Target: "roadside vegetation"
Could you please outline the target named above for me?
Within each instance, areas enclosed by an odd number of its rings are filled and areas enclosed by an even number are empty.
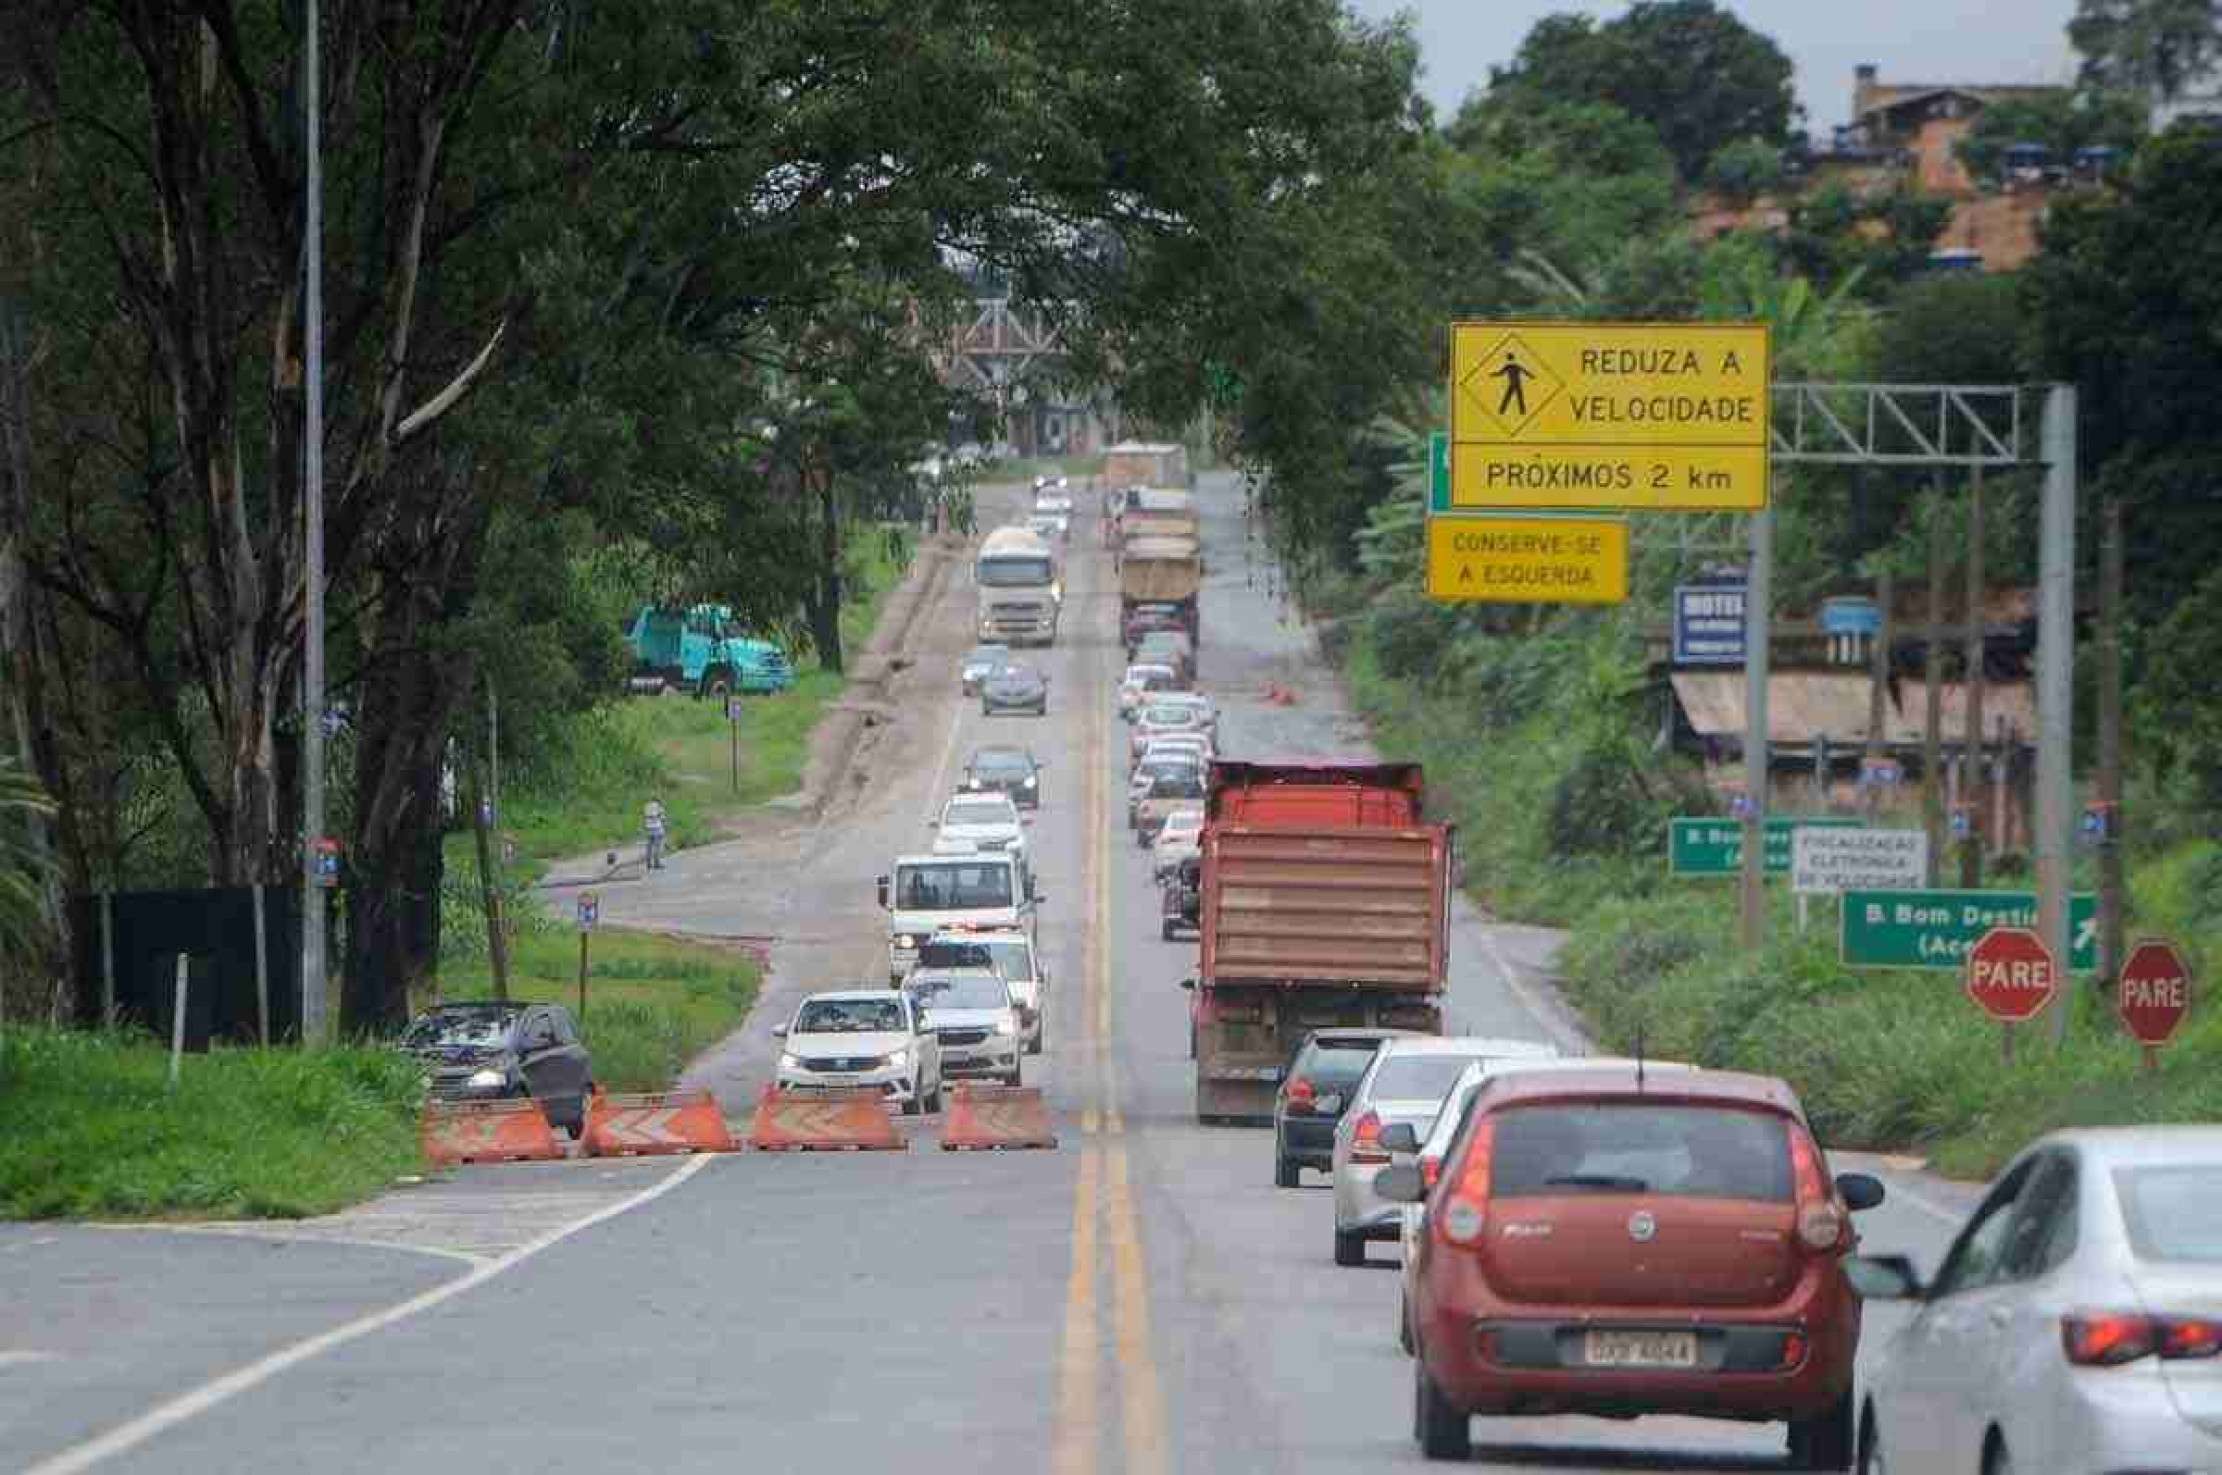
[[[378,1047],[317,1052],[225,1048],[185,1058],[178,1088],[167,1089],[167,1047],[141,1034],[61,1031],[11,1025],[0,1045],[0,1101],[5,1101],[6,1130],[0,1132],[0,1218],[289,1218],[332,1212],[422,1168],[416,1123],[422,1078],[414,1064]]]

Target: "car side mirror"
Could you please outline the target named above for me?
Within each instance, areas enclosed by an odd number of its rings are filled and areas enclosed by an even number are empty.
[[[777,1039],[785,1039],[789,1033],[789,1026],[785,1024],[774,1025],[771,1031],[772,1036]]]
[[[1198,980],[1194,975],[1182,978],[1179,985],[1182,989],[1193,991],[1197,986]]]
[[[1378,1171],[1373,1180],[1373,1190],[1378,1196],[1391,1202],[1415,1204],[1424,1201],[1426,1189],[1420,1169],[1416,1164],[1396,1164]]]
[[[1863,1298],[1873,1300],[1921,1300],[1927,1293],[1910,1259],[1902,1255],[1857,1256],[1848,1257],[1844,1262],[1846,1277],[1853,1287]]]
[[[888,909],[890,901],[890,878],[884,875],[876,878],[876,892],[878,905],[883,909]]]
[[[1393,1123],[1382,1130],[1379,1140],[1382,1147],[1390,1152],[1411,1154],[1418,1152],[1420,1144],[1414,1127],[1408,1123]]]
[[[1881,1180],[1869,1174],[1848,1172],[1837,1175],[1835,1181],[1837,1189],[1850,1209],[1856,1212],[1875,1208],[1885,1201],[1886,1187]]]

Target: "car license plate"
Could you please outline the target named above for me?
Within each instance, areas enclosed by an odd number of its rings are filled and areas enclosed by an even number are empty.
[[[1696,1335],[1685,1331],[1588,1331],[1584,1338],[1584,1362],[1591,1367],[1695,1367],[1697,1359]]]
[[[825,1073],[817,1076],[815,1084],[832,1087],[849,1087],[863,1084],[862,1076],[855,1074],[844,1074]]]

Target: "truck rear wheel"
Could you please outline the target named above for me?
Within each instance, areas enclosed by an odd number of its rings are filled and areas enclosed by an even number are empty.
[[[734,689],[731,673],[723,668],[717,668],[705,674],[700,684],[699,693],[703,697],[722,701]]]

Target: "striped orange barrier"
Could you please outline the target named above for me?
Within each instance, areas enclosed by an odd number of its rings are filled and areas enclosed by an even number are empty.
[[[597,1157],[737,1151],[738,1146],[712,1093],[704,1087],[692,1091],[611,1095],[597,1090],[589,1102],[583,1139],[586,1154]]]
[[[537,1100],[527,1099],[463,1103],[437,1103],[426,1105],[419,1134],[425,1158],[434,1165],[507,1161],[552,1160],[566,1156]]]
[[[960,1084],[953,1088],[940,1145],[944,1151],[980,1151],[1055,1148],[1057,1143],[1040,1087],[1003,1087]]]
[[[820,1092],[789,1092],[767,1085],[759,1098],[750,1139],[755,1149],[767,1151],[813,1151],[902,1150],[908,1146],[889,1118],[882,1093],[871,1089],[828,1090]]]

